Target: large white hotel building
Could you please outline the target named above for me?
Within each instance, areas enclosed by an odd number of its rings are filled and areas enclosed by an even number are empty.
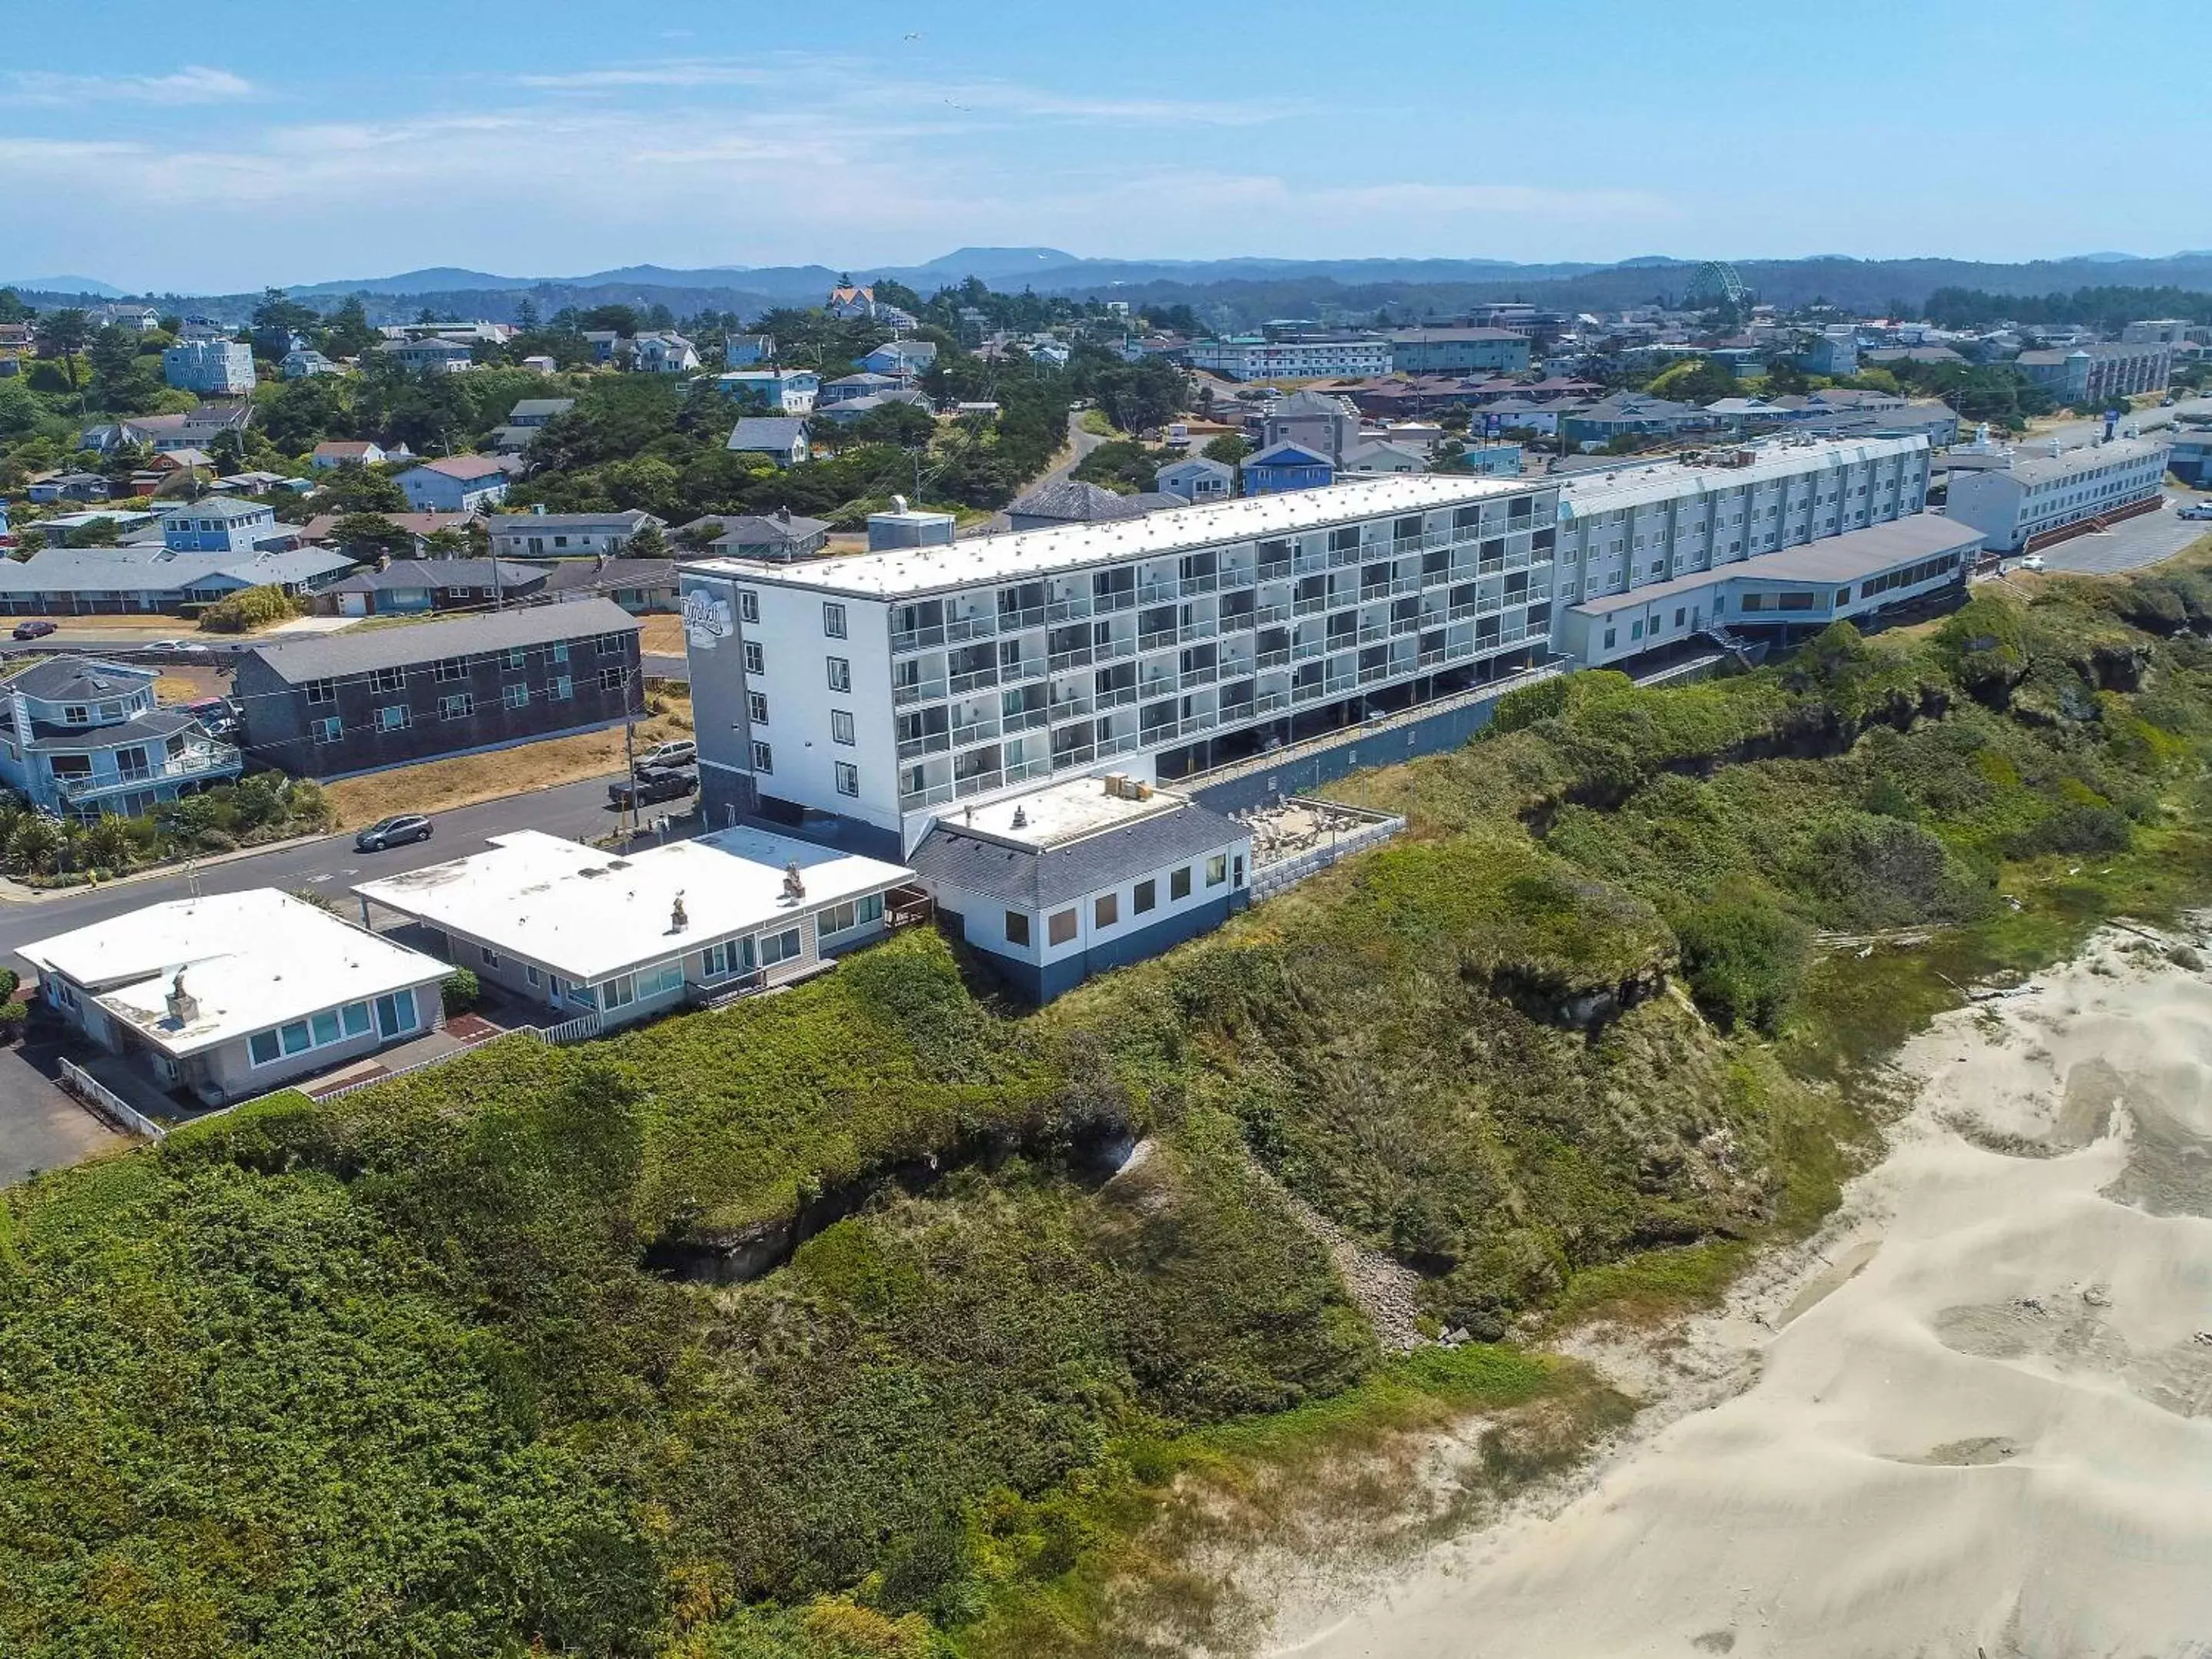
[[[1583,662],[1629,656],[1566,622],[1572,607],[1917,513],[1928,488],[1928,444],[1917,435],[1729,451],[1706,463],[1650,462],[1579,478],[1403,476],[1159,512],[1138,520],[1061,526],[778,566],[720,558],[685,564],[682,578],[703,798],[710,811],[830,812],[905,849],[963,803],[1031,790],[1056,777],[1112,770],[1156,781],[1179,778],[1553,664],[1571,635]],[[1824,597],[1799,625],[1827,620]]]

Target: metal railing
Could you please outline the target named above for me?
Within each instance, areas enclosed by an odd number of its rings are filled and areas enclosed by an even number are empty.
[[[946,683],[941,680],[894,685],[894,706],[903,706],[911,702],[941,700],[947,696]]]
[[[931,753],[945,751],[951,747],[951,737],[946,732],[924,732],[921,737],[899,739],[896,748],[897,757],[902,760],[912,759]]]
[[[165,757],[161,764],[119,771],[114,775],[56,777],[64,798],[73,801],[137,787],[237,771],[243,763],[240,751],[233,745],[219,744],[191,746],[182,756]]]
[[[895,655],[944,645],[945,641],[945,629],[940,624],[890,634],[890,650]]]

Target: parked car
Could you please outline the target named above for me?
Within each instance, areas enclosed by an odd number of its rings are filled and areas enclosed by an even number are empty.
[[[235,735],[240,724],[237,708],[226,697],[214,696],[184,704],[184,711],[194,716],[212,737],[223,738]]]
[[[696,771],[675,769],[659,769],[643,773],[635,779],[618,781],[608,786],[611,806],[617,810],[633,809],[644,805],[682,798],[694,793],[699,786]]]
[[[361,830],[356,837],[356,850],[364,853],[380,851],[396,846],[429,840],[433,833],[433,824],[428,817],[419,815],[398,815],[383,819]]]
[[[204,648],[196,642],[184,640],[166,640],[151,642],[142,648],[147,653],[170,655],[196,654]]]
[[[2015,568],[2031,572],[2041,572],[2046,569],[2045,561],[2040,554],[2030,553],[2015,561]]]
[[[57,631],[57,626],[52,622],[40,619],[26,621],[15,625],[12,636],[18,641],[33,640],[51,635]]]
[[[679,739],[663,742],[637,756],[633,762],[633,775],[641,778],[648,772],[690,767],[696,763],[696,744],[692,739]]]
[[[2198,501],[2181,505],[2179,509],[2179,516],[2185,520],[2212,520],[2212,501]]]

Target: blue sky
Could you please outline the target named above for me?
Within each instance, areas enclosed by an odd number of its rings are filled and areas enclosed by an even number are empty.
[[[0,279],[78,273],[131,287],[203,291],[379,275],[437,264],[545,276],[648,262],[671,265],[915,263],[966,244],[1048,245],[1103,257],[1480,257],[1518,259],[1936,254],[2002,259],[2212,246],[2202,179],[2203,0],[1936,0],[1802,4],[1492,0],[1389,8],[1282,0],[1255,7],[850,1],[834,5],[390,0],[354,8],[89,0],[15,9],[0,72]]]

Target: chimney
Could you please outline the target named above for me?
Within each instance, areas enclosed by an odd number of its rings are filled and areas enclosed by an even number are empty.
[[[791,517],[790,508],[787,505],[777,507],[775,515],[779,522],[787,525],[790,522]]]
[[[684,893],[680,889],[674,896],[672,909],[672,918],[671,933],[683,933],[688,928],[689,920],[684,900]]]
[[[787,901],[798,901],[805,898],[805,890],[798,861],[794,858],[787,864],[782,884],[782,897]]]
[[[185,990],[184,971],[180,967],[165,999],[168,1020],[179,1027],[189,1024],[198,1018],[199,1007],[197,999]]]

